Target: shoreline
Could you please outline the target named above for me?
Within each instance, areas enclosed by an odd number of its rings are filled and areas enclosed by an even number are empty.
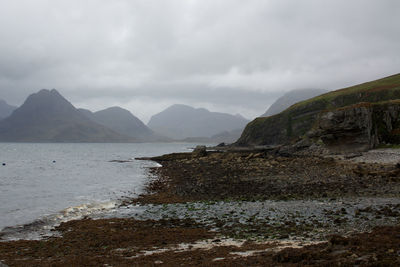
[[[157,179],[151,179],[147,185],[147,193],[139,197],[137,202],[158,204],[167,203],[179,203],[188,201],[233,199],[242,200],[283,200],[349,197],[400,196],[400,166],[397,161],[392,159],[391,153],[381,153],[380,158],[374,161],[370,159],[377,153],[373,151],[355,155],[296,155],[284,156],[276,155],[267,151],[253,150],[245,150],[241,151],[209,151],[204,157],[191,153],[175,153],[144,159],[158,162],[163,167],[149,168],[150,175]]]
[[[349,158],[309,156],[277,156],[265,151],[210,152],[200,155],[193,153],[176,153],[150,158],[163,166],[150,168],[146,194],[134,199],[125,201],[121,207],[127,210],[124,218],[85,219],[63,223],[55,229],[63,235],[38,241],[26,241],[0,242],[0,260],[11,266],[30,264],[42,266],[53,265],[57,266],[109,264],[119,266],[133,264],[171,266],[182,264],[188,266],[208,265],[223,266],[247,265],[251,266],[305,264],[315,265],[338,264],[359,264],[376,263],[394,265],[400,263],[400,224],[400,168],[394,163],[368,163],[364,160],[355,161],[364,155]],[[142,214],[133,214],[134,207],[140,206],[145,210]]]

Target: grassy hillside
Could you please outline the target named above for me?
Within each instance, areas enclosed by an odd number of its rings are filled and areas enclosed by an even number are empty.
[[[292,141],[303,135],[312,128],[318,116],[322,111],[326,111],[355,104],[362,102],[374,103],[396,99],[400,99],[400,74],[396,74],[385,78],[342,89],[330,92],[298,103],[293,105],[284,111],[276,115],[262,118],[257,118],[248,124],[236,144],[241,145],[265,145],[280,144]]]

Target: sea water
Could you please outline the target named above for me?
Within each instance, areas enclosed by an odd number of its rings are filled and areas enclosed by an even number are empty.
[[[32,229],[39,228],[59,222],[81,218],[86,215],[108,211],[118,206],[119,201],[126,197],[134,197],[141,193],[149,177],[148,168],[157,166],[156,162],[135,160],[136,157],[142,157],[155,156],[167,153],[190,151],[195,144],[181,143],[131,143],[127,144],[93,143],[53,144],[41,143],[0,143],[0,226],[1,234],[9,239],[19,234],[19,238],[35,238],[26,236],[26,232],[32,235]]]

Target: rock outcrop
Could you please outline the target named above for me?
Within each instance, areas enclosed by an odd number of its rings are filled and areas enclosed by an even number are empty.
[[[389,101],[381,103],[362,103],[322,113],[316,123],[315,127],[307,135],[312,138],[319,139],[331,150],[340,152],[355,151],[364,151],[376,147],[381,144],[394,143],[399,143],[400,139],[400,120],[399,116],[400,110],[400,101]]]

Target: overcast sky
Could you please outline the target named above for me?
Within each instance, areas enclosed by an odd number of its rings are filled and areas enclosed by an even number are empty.
[[[310,88],[336,89],[400,72],[400,1],[395,0],[235,0],[60,0],[0,0],[0,97],[12,104],[20,105],[28,95],[43,88],[55,88],[77,107],[85,107],[94,111],[116,105],[126,108],[145,122],[154,114],[175,103],[180,103],[230,113],[240,113],[246,117],[252,118],[265,112],[269,105],[285,92],[293,89]]]

